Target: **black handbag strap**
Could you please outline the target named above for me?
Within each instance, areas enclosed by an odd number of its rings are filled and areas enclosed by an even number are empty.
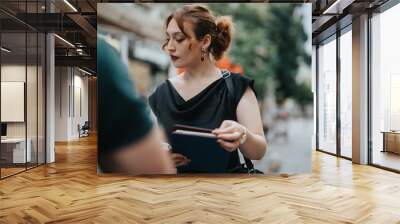
[[[228,92],[228,96],[230,100],[227,100],[231,103],[235,102],[234,101],[234,93],[233,82],[230,76],[231,76],[230,72],[227,70],[223,70],[222,73],[224,79],[227,86]],[[243,155],[243,157],[245,161],[246,167],[248,168],[249,172],[250,173],[254,172],[254,166],[251,160],[247,158]],[[238,154],[238,159],[239,157],[239,150],[235,150]]]

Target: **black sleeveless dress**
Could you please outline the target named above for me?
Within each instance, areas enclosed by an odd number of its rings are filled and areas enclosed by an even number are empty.
[[[186,101],[182,98],[169,80],[167,80],[158,86],[154,92],[149,96],[149,103],[160,124],[165,130],[168,139],[170,142],[173,126],[177,124],[193,126],[204,128],[214,129],[219,127],[224,120],[237,120],[236,115],[236,108],[246,89],[249,87],[254,91],[254,81],[247,77],[239,74],[231,73],[231,77],[234,91],[233,97],[229,97],[227,85],[223,77],[215,81],[195,96]],[[238,166],[240,166],[238,151],[231,152],[230,161],[226,171],[228,172]],[[178,166],[178,172],[180,171]]]

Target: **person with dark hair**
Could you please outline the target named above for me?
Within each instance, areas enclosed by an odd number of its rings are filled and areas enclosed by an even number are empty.
[[[267,146],[263,131],[260,112],[253,85],[254,81],[245,76],[239,74],[223,72],[215,66],[215,61],[221,58],[230,46],[233,35],[233,23],[231,17],[225,16],[215,18],[212,13],[207,7],[199,5],[186,5],[177,9],[167,17],[165,25],[166,39],[162,47],[169,54],[173,64],[177,68],[183,68],[185,72],[167,80],[157,87],[153,94],[149,98],[150,105],[155,115],[166,131],[168,140],[171,140],[171,133],[174,125],[179,124],[211,129],[218,138],[219,144],[226,150],[230,152],[230,162],[225,172],[234,172],[241,166],[239,158],[238,148],[247,160],[259,160],[264,156]],[[173,152],[172,156],[175,164],[178,168],[191,162],[184,156]],[[228,78],[233,87],[233,93],[231,96],[227,82]]]
[[[168,152],[161,142],[161,138],[152,122],[149,111],[146,106],[133,87],[134,86],[128,74],[128,68],[122,61],[117,51],[102,38],[98,38],[97,43],[98,74],[98,84],[99,88],[98,105],[99,114],[98,123],[98,167],[99,173],[120,173],[136,175],[139,174],[172,174],[177,172],[175,168]]]

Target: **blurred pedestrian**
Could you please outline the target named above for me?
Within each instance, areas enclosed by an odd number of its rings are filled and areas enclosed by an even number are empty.
[[[109,173],[116,172],[130,174],[166,174],[177,173],[169,154],[163,147],[160,137],[154,126],[150,117],[150,112],[133,87],[132,81],[129,78],[127,67],[122,61],[117,51],[113,48],[102,38],[97,38],[98,79],[99,92],[98,101],[98,108],[99,112],[98,125],[98,167],[100,172]]]

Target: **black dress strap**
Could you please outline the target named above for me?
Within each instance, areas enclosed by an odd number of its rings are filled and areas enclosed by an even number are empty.
[[[228,95],[231,100],[230,100],[227,102],[233,103],[234,93],[233,87],[233,83],[231,77],[230,78],[230,73],[228,70],[224,70],[223,73],[223,77],[226,83],[228,91]],[[243,155],[244,161],[245,159],[246,166],[250,173],[253,169],[254,171],[254,166],[251,160],[247,158]],[[236,150],[237,154],[238,159],[239,157],[239,150]]]

